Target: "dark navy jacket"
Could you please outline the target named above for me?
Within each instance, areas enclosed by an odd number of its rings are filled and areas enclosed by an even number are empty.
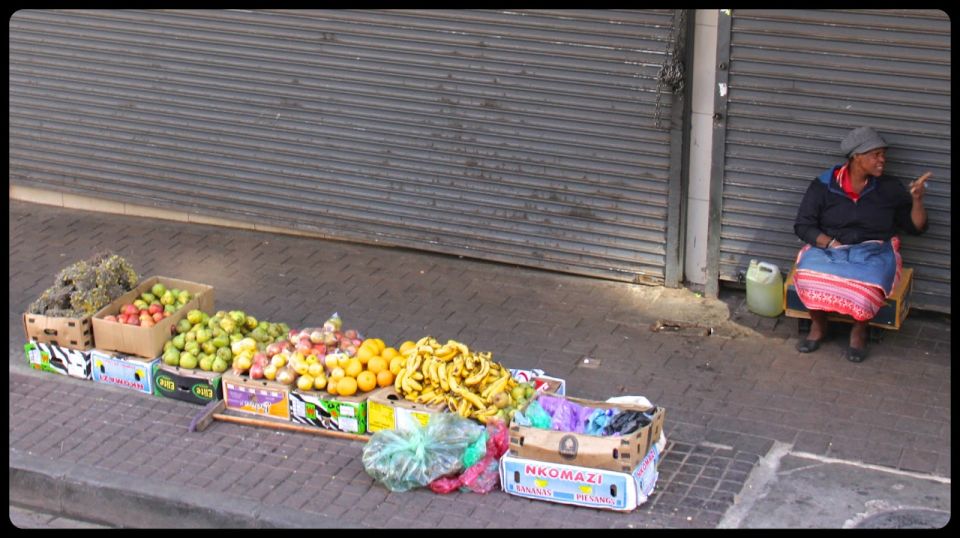
[[[916,235],[925,232],[928,225],[918,231],[910,217],[913,197],[899,180],[883,177],[871,177],[856,203],[844,193],[833,179],[835,172],[842,165],[837,165],[811,182],[801,202],[794,225],[795,234],[809,244],[816,246],[816,237],[822,232],[843,244],[854,244],[869,240],[886,240],[896,234],[898,228],[908,233]]]

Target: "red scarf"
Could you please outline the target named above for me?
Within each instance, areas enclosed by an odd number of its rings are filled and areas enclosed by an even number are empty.
[[[859,200],[860,194],[854,191],[852,185],[852,180],[849,173],[848,164],[844,164],[841,168],[839,168],[835,174],[835,179],[843,192],[851,199],[855,202]],[[871,177],[867,176],[867,182],[864,186],[864,190],[869,183]]]

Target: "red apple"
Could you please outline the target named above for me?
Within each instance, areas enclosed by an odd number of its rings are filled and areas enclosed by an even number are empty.
[[[139,309],[132,304],[127,304],[122,307],[121,312],[126,315],[139,315]]]
[[[145,327],[153,327],[155,324],[154,320],[150,317],[145,317],[140,320],[140,326]]]
[[[164,311],[163,313],[162,311],[162,317],[165,318],[169,317],[171,314],[172,313],[168,311]]]
[[[163,312],[163,306],[159,303],[154,303],[149,306],[147,310],[152,315]]]
[[[155,323],[157,323],[163,320],[165,316],[164,316],[162,311],[157,311],[159,312],[154,312],[151,317]]]
[[[132,325],[139,326],[140,324],[140,319],[133,315],[131,315],[127,317],[127,324]]]
[[[347,338],[348,338],[352,340],[359,338],[358,337],[357,331],[353,329],[349,329],[345,331],[344,330],[343,335]]]
[[[321,344],[314,344],[313,348],[314,350],[314,354],[319,357],[324,357],[326,354],[327,348],[324,344],[320,343]]]

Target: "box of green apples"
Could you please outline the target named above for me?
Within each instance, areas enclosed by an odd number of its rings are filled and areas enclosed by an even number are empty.
[[[93,331],[96,348],[109,351],[114,351],[151,359],[159,357],[163,350],[164,344],[175,332],[176,324],[192,310],[212,311],[214,307],[214,291],[212,286],[168,277],[154,276],[144,280],[133,290],[121,296],[97,312],[93,317]],[[174,298],[174,309],[165,317],[161,317],[150,324],[130,324],[119,321],[121,315],[133,316],[132,308],[128,315],[120,310],[130,305],[137,307],[146,305],[157,304],[168,306],[162,301]],[[142,309],[138,308],[139,316],[143,316]],[[172,297],[175,289],[177,292],[176,297]],[[180,302],[185,298],[187,302]]]

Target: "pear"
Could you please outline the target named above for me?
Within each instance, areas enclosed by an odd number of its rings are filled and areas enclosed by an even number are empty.
[[[211,370],[215,372],[221,373],[227,370],[229,365],[221,357],[214,358],[212,363]]]

